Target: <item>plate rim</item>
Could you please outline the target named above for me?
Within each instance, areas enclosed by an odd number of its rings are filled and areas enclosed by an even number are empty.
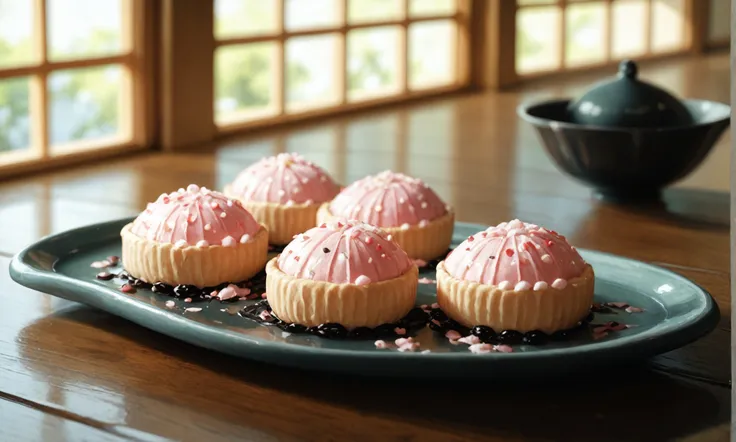
[[[102,302],[72,301],[100,309],[154,331],[191,344],[240,357],[284,365],[281,360],[277,361],[268,355],[288,354],[293,355],[295,360],[302,358],[327,358],[368,360],[378,362],[389,362],[407,359],[462,362],[484,360],[489,364],[520,363],[526,361],[536,361],[555,360],[562,356],[575,360],[585,357],[613,354],[616,350],[634,354],[638,351],[652,357],[658,354],[676,349],[698,340],[714,330],[720,320],[720,308],[709,292],[692,280],[664,267],[611,253],[582,248],[576,248],[582,253],[644,266],[657,273],[666,275],[692,287],[696,294],[703,299],[703,305],[692,318],[652,331],[647,331],[612,340],[603,340],[589,345],[566,347],[530,352],[492,353],[477,355],[470,352],[433,352],[429,353],[336,349],[295,345],[283,342],[266,340],[189,319],[184,316],[138,300],[116,290],[56,272],[38,268],[30,264],[29,254],[38,250],[46,251],[48,244],[82,232],[125,224],[136,217],[126,217],[82,226],[42,237],[14,255],[9,266],[9,273],[13,282],[55,297],[69,299],[58,294],[49,293],[49,289],[58,288],[69,291],[84,291],[83,296],[93,298],[102,291],[109,295],[99,298]],[[211,345],[169,330],[176,324],[186,329],[234,342],[240,347],[259,348],[264,353],[245,356],[245,352],[230,352],[221,345]],[[113,311],[101,305],[110,300],[134,305],[137,315],[129,315],[125,312]],[[163,327],[151,327],[134,318],[141,312],[145,315],[145,319],[163,317],[168,320]],[[455,222],[455,227],[484,230],[489,226],[477,223]],[[53,255],[56,263],[61,256]],[[286,365],[299,366],[299,362]]]

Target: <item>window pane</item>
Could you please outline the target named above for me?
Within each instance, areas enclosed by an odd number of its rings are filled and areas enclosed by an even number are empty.
[[[360,22],[365,22],[393,20],[401,19],[403,14],[402,0],[349,0],[348,8],[348,20],[353,23]]]
[[[410,15],[415,16],[440,15],[453,15],[456,11],[455,0],[410,0],[409,7],[409,11]]]
[[[121,66],[111,65],[98,67],[58,71],[51,74],[48,79],[50,143],[54,145],[83,140],[115,136],[119,133],[120,125],[121,90],[125,80]]]
[[[239,46],[223,46],[216,51],[215,58],[215,114],[218,122],[251,120],[257,118],[275,114],[278,110],[276,100],[276,84],[278,47],[276,43],[259,43]]]
[[[685,9],[684,0],[654,0],[653,4],[652,43],[652,51],[659,52],[673,50],[683,47],[685,37],[684,14]]]
[[[339,0],[286,0],[285,23],[285,29],[290,30],[317,28],[322,28],[341,25],[341,10]]]
[[[413,23],[409,29],[409,87],[415,89],[446,85],[451,83],[455,80],[456,72],[455,60],[457,31],[455,22],[447,20],[448,21],[436,21]]]
[[[556,7],[539,7],[519,10],[517,14],[516,59],[516,72],[523,73],[553,69],[560,67],[560,43],[559,39],[560,9]]]
[[[5,67],[26,64],[35,60],[36,58],[33,53],[33,2],[26,0],[0,0],[0,68]]]
[[[606,30],[605,23],[605,7],[602,2],[571,5],[566,8],[566,65],[581,65],[605,61],[604,34]]]
[[[352,31],[348,34],[348,61],[347,65],[348,87],[348,99],[354,100],[370,96],[385,95],[398,92],[399,53],[398,49],[400,45],[400,28],[394,26],[390,27],[371,28]]]
[[[120,0],[47,0],[48,40],[49,59],[62,59],[109,55],[121,51],[122,5]],[[130,7],[128,2],[125,7]]]
[[[708,34],[708,40],[712,42],[715,41],[719,41],[728,40],[730,33],[730,20],[731,0],[710,0]]]
[[[215,0],[215,38],[226,38],[230,37],[273,33],[277,32],[278,25],[277,8],[277,0]]]
[[[646,52],[647,12],[647,0],[620,0],[613,3],[612,18],[612,55],[616,58],[639,55]]]
[[[0,80],[0,155],[4,152],[22,150],[26,149],[30,147],[29,79],[25,77]]]
[[[308,107],[317,107],[337,103],[340,98],[340,88],[337,82],[336,54],[340,48],[338,34],[328,34],[316,36],[294,38],[287,41],[286,48],[286,92],[287,110],[295,110]]]

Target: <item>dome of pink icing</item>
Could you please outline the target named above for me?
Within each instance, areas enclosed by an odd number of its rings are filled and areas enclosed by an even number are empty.
[[[321,203],[331,200],[339,191],[339,186],[318,166],[306,160],[298,154],[283,153],[276,156],[265,158],[243,170],[236,178],[231,186],[231,193],[245,201],[270,202],[285,204]]]
[[[412,225],[422,225],[447,213],[446,205],[432,189],[420,179],[389,171],[385,171],[375,175],[366,177],[346,187],[330,204],[329,208],[331,213],[336,216],[357,220],[382,227],[408,227]]]
[[[171,243],[178,247],[193,246],[202,247],[212,245],[232,246],[249,241],[258,232],[261,227],[258,223],[239,201],[227,198],[223,194],[193,184],[169,194],[162,194],[154,203],[149,203],[147,207],[133,222],[131,232],[140,237],[161,243]]]
[[[554,232],[535,225],[515,220],[488,229],[471,236],[451,252],[444,262],[445,268],[450,275],[461,280],[497,286],[502,289],[526,290],[531,289],[540,290],[551,286],[555,288],[564,288],[569,279],[580,276],[585,269],[586,263],[574,247],[568,244],[564,237]]]
[[[341,284],[347,283],[362,285],[392,279],[400,276],[414,265],[408,256],[383,230],[361,222],[343,220],[324,224],[297,236],[283,251],[278,259],[278,267],[286,274],[294,277]]]

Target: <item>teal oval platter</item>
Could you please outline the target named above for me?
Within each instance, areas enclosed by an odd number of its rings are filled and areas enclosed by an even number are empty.
[[[193,304],[142,289],[133,294],[122,293],[115,281],[100,281],[94,277],[100,270],[90,267],[91,263],[112,255],[120,256],[121,245],[119,232],[130,218],[79,228],[44,238],[15,255],[10,266],[10,275],[17,283],[42,292],[98,308],[158,332],[197,346],[240,357],[278,365],[313,370],[375,376],[408,377],[452,377],[507,378],[551,376],[592,369],[643,359],[675,349],[697,340],[716,328],[720,315],[717,305],[707,292],[687,278],[653,265],[595,251],[578,249],[580,253],[593,267],[596,274],[595,303],[622,302],[640,308],[642,312],[630,313],[622,309],[611,309],[610,313],[597,313],[593,323],[613,321],[631,326],[596,340],[591,333],[582,333],[569,340],[540,346],[516,345],[511,353],[494,352],[482,354],[471,353],[466,344],[452,345],[445,337],[425,327],[414,336],[425,352],[399,352],[394,349],[376,349],[373,341],[336,340],[301,334],[288,334],[274,326],[265,325],[237,315],[237,311],[254,301],[240,301],[226,304],[216,300]],[[469,236],[487,227],[474,224],[456,223],[453,238],[453,248]],[[418,284],[417,305],[435,302],[435,284]],[[434,280],[434,269],[422,269],[419,277]],[[200,312],[185,312],[185,307],[202,307]],[[169,300],[176,302],[173,308],[165,307]]]

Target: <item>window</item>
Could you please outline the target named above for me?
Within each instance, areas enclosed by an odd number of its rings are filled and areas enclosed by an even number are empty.
[[[108,148],[120,148],[134,144],[136,132],[141,129],[133,115],[137,100],[135,90],[140,68],[133,54],[136,39],[133,18],[141,4],[140,0],[0,0],[0,168],[20,163],[36,163]]]
[[[215,71],[214,118],[220,131],[267,122],[279,122],[305,115],[332,112],[460,88],[466,85],[459,56],[463,51],[461,33],[467,32],[467,18],[455,0],[214,0]]]
[[[515,71],[520,76],[555,71],[571,70],[580,68],[610,64],[629,57],[640,59],[688,50],[689,40],[686,19],[686,0],[517,0]]]

